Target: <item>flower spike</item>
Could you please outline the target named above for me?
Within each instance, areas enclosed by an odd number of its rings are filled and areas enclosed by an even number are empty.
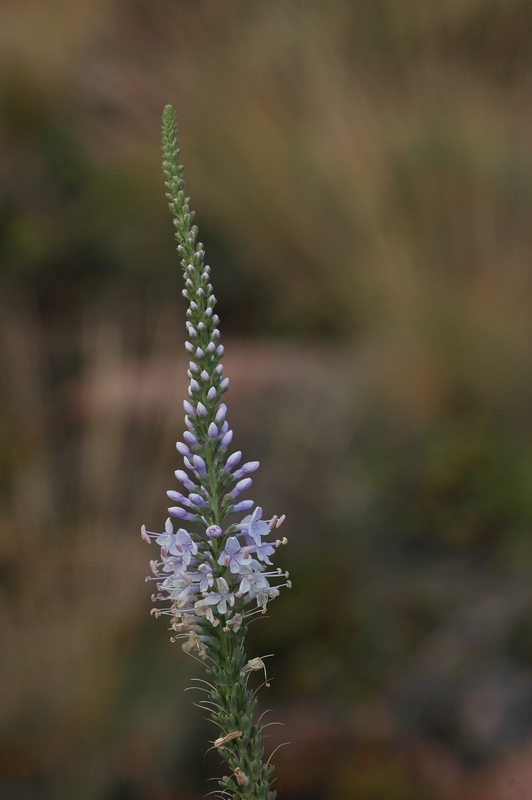
[[[238,800],[275,800],[276,792],[269,788],[273,767],[262,760],[261,726],[252,722],[255,709],[254,693],[246,686],[250,670],[264,666],[260,659],[248,660],[244,648],[247,620],[258,612],[265,613],[268,602],[278,596],[281,586],[290,586],[287,573],[272,569],[270,559],[280,542],[263,541],[285,517],[262,520],[262,509],[249,499],[234,501],[252,485],[250,474],[258,469],[259,461],[249,461],[233,473],[243,456],[240,451],[227,455],[233,434],[226,419],[227,405],[220,400],[229,387],[229,379],[223,376],[224,345],[220,344],[219,316],[212,312],[216,302],[202,243],[197,241],[198,231],[185,189],[174,109],[168,105],[162,114],[163,172],[184,278],[183,297],[189,302],[186,315],[189,388],[183,404],[186,430],[176,446],[185,466],[174,473],[185,493],[169,489],[167,497],[180,505],[170,506],[164,533],[151,533],[142,526],[141,537],[149,543],[153,538],[160,547],[160,559],[149,562],[157,589],[152,600],[165,604],[151,612],[169,617],[173,641],[183,640],[182,650],[208,663],[208,674],[213,687],[209,698],[213,707],[212,718],[222,731],[215,744],[232,772],[219,781],[224,794]],[[250,512],[239,521],[227,524],[227,516]],[[174,530],[171,517],[190,527]]]

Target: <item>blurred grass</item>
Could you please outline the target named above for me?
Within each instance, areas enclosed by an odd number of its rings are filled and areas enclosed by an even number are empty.
[[[161,525],[168,477],[176,465],[170,444],[180,433],[182,310],[177,267],[160,178],[158,134],[160,110],[169,101],[178,109],[187,182],[214,274],[224,334],[248,337],[248,349],[234,338],[234,419],[243,447],[265,463],[254,496],[264,506],[288,511],[295,590],[251,637],[257,651],[279,653],[271,704],[280,703],[294,744],[291,758],[278,756],[280,781],[290,799],[464,797],[471,765],[499,759],[531,738],[532,670],[529,649],[531,521],[531,270],[532,150],[529,142],[532,10],[525,0],[405,0],[208,2],[61,0],[19,3],[7,0],[0,9],[0,282],[2,305],[0,428],[2,680],[0,787],[4,797],[133,800],[197,797],[203,790],[195,712],[180,697],[189,669],[149,618],[142,583],[146,557],[134,536],[140,524]],[[317,744],[304,739],[305,729],[315,730]],[[300,767],[311,758],[312,781]]]

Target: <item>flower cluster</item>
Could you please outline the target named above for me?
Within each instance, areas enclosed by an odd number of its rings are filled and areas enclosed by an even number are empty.
[[[155,581],[157,590],[151,599],[170,603],[167,607],[154,609],[152,613],[170,615],[174,638],[184,638],[183,650],[207,658],[212,629],[221,624],[223,630],[236,632],[250,615],[266,611],[267,602],[277,596],[282,585],[289,586],[288,573],[273,569],[270,557],[286,539],[266,539],[284,522],[284,516],[262,520],[262,509],[251,500],[239,498],[253,485],[251,475],[260,465],[252,460],[239,467],[243,454],[239,451],[227,454],[233,435],[226,419],[227,407],[221,400],[229,385],[222,363],[224,348],[220,343],[219,318],[214,312],[216,301],[210,281],[210,268],[204,265],[204,251],[201,243],[196,243],[197,227],[192,225],[193,213],[185,196],[182,168],[177,161],[178,151],[173,120],[169,111],[168,123],[163,134],[163,168],[185,280],[183,295],[188,302],[186,349],[190,359],[188,397],[184,402],[186,432],[176,446],[183,459],[185,469],[174,472],[183,490],[166,492],[172,502],[164,533],[152,533],[142,526],[142,537],[149,542],[154,539],[160,547],[160,558],[151,562],[152,575],[147,580]],[[227,516],[250,511],[242,520],[223,527]],[[192,529],[174,529],[172,518]]]
[[[206,657],[209,638],[202,630],[201,620],[206,620],[216,628],[222,621],[224,630],[238,631],[245,619],[256,613],[265,612],[268,601],[277,596],[281,585],[290,586],[287,573],[267,568],[272,565],[270,557],[281,544],[286,544],[286,538],[268,541],[262,539],[283,523],[285,517],[262,520],[262,508],[256,507],[252,514],[245,516],[240,523],[231,525],[224,535],[219,525],[208,525],[204,538],[180,528],[175,532],[171,517],[167,519],[164,533],[148,532],[144,525],[141,530],[143,539],[149,542],[153,539],[160,547],[160,560],[150,562],[153,575],[146,579],[156,581],[157,591],[152,597],[153,601],[170,601],[169,607],[153,609],[154,615],[168,614],[172,619],[171,626],[175,633],[173,639],[186,638],[182,648],[188,652],[194,651],[202,657]],[[255,600],[255,608],[247,608]],[[286,582],[278,584],[280,578]]]

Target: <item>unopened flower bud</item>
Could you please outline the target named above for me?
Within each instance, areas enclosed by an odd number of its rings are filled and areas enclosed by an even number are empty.
[[[190,478],[187,473],[182,470],[176,470],[174,473],[177,480],[181,482],[185,487],[188,490],[195,488],[195,484]]]
[[[242,451],[236,451],[227,458],[224,468],[226,472],[230,472],[240,461],[242,457]]]
[[[215,423],[211,422],[208,429],[208,438],[212,440],[213,439],[217,438],[218,434],[218,429]]]
[[[228,507],[231,509],[231,513],[236,513],[248,510],[254,506],[254,500],[242,500],[238,504]]]
[[[204,475],[207,473],[205,461],[198,455],[194,455],[192,460],[195,468],[200,475]]]
[[[169,513],[176,518],[191,521],[195,519],[194,515],[188,512],[184,509],[178,506],[179,507],[171,507],[167,509]]]
[[[216,421],[221,422],[225,419],[226,414],[227,410],[227,406],[223,403],[221,403],[217,410],[215,417]]]
[[[168,490],[166,493],[169,498],[175,502],[180,503],[185,503],[187,499],[182,493],[177,492],[173,490]]]
[[[228,496],[232,499],[236,498],[240,494],[249,489],[252,484],[252,478],[245,478],[238,482]]]
[[[222,530],[219,526],[215,525],[211,525],[206,529],[206,533],[209,537],[213,538],[217,538],[221,536],[222,534]]]
[[[228,446],[232,440],[233,436],[233,430],[229,430],[223,435],[222,439],[221,444],[224,448]]]
[[[215,387],[211,387],[208,392],[207,395],[207,399],[210,401],[216,400],[215,399],[217,395],[217,392]]]
[[[257,470],[260,466],[260,462],[256,461],[248,462],[243,465],[238,471],[234,473],[234,477],[238,480],[243,477]]]

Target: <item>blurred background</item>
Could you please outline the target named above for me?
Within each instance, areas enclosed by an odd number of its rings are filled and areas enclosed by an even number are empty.
[[[279,555],[294,581],[250,635],[250,655],[277,654],[268,664],[272,687],[261,691],[261,706],[285,726],[268,728],[267,752],[288,741],[274,756],[280,800],[515,800],[527,798],[532,784],[532,56],[532,5],[526,0],[107,0],[1,0],[0,22],[0,796],[5,800],[195,800],[216,787],[206,780],[220,770],[216,756],[203,757],[213,732],[184,690],[201,669],[170,642],[164,620],[154,621],[145,576],[150,553],[139,537],[140,524],[161,530],[178,457],[173,444],[181,434],[186,365],[180,271],[160,173],[159,115],[167,102],[178,110],[187,187],[211,264],[231,382],[228,403],[238,449],[263,462],[251,495],[270,515],[286,512],[289,544]]]

